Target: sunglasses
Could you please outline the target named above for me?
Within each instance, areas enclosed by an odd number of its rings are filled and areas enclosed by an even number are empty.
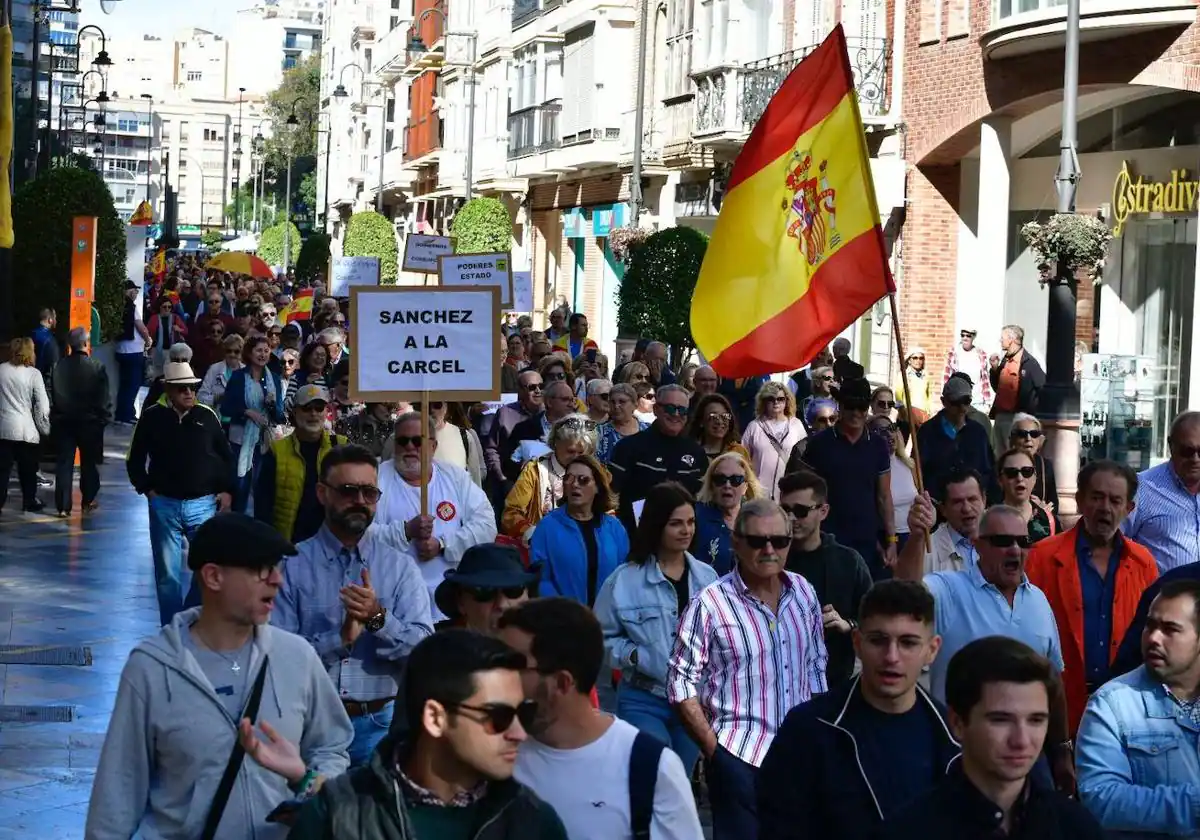
[[[1014,438],[1037,439],[1043,437],[1043,431],[1035,429],[1031,430],[1013,429],[1010,433],[1010,439]]]
[[[714,473],[711,478],[711,481],[714,486],[722,486],[729,485],[733,487],[741,486],[746,480],[744,475],[738,475],[718,474]]]
[[[689,413],[689,407],[669,404],[662,404],[658,406],[667,416],[678,417],[686,417]]]
[[[871,426],[872,430],[880,433],[889,434],[893,432],[896,428],[893,424],[887,423],[878,423]]]
[[[731,419],[731,415],[727,413],[714,413],[709,415],[706,419],[711,422],[724,423],[728,423]]]
[[[174,384],[170,386],[179,391],[184,392],[194,392],[197,390],[197,386],[192,384]]]
[[[508,599],[513,600],[523,597],[528,589],[525,585],[520,586],[500,587],[467,587],[463,590],[477,603],[488,603],[494,600],[497,594],[502,594]]]
[[[544,379],[551,382],[560,381],[564,381],[567,375],[563,372],[555,372],[551,373],[549,372],[544,375]]]
[[[589,419],[571,418],[561,422],[562,428],[578,431],[594,432],[597,428],[599,424],[595,421]]]
[[[1200,456],[1200,447],[1185,446],[1185,445],[1178,444],[1173,446],[1173,454],[1184,459]]]
[[[464,704],[455,704],[452,708],[480,713],[484,717],[476,722],[483,723],[485,731],[489,734],[494,735],[503,734],[509,730],[515,720],[519,720],[523,728],[527,729],[531,727],[535,720],[538,708],[537,702],[533,700],[524,700],[515,707],[507,704],[489,704],[482,706],[476,706]]]
[[[889,410],[895,408],[898,404],[894,401],[876,400],[875,405]]]
[[[345,484],[341,485],[326,485],[344,501],[355,501],[360,498],[368,504],[374,504],[381,498],[382,492],[377,486],[371,485]]]
[[[535,384],[532,384],[520,386],[523,390],[534,393],[540,393],[543,389],[543,385],[539,383]]]
[[[1001,470],[1001,474],[1006,478],[1011,479],[1015,479],[1018,477],[1031,478],[1035,473],[1034,467],[1030,466],[1028,467],[1006,467]]]
[[[949,400],[946,401],[947,405],[954,407],[965,408],[971,405],[971,397],[964,397],[959,399]]]
[[[798,519],[802,519],[808,516],[814,510],[820,507],[820,505],[806,505],[797,503],[790,505],[781,505],[781,509]]]
[[[787,399],[785,396],[778,395],[772,396],[766,398],[766,402],[777,403],[786,403]]]
[[[409,446],[419,447],[422,443],[423,437],[422,435],[409,436],[401,436],[397,435],[395,438],[395,444],[396,448],[403,448]]]
[[[327,408],[326,403],[319,400],[315,400],[303,405],[296,406],[296,409],[302,411],[307,411],[315,413],[323,413]]]
[[[997,548],[1009,548],[1015,545],[1023,549],[1027,549],[1032,546],[1033,542],[1032,538],[1027,535],[992,534],[988,535],[980,535],[980,538]]]
[[[841,401],[840,405],[842,409],[848,411],[867,411],[870,405],[869,400],[851,398]]]
[[[736,533],[735,535],[741,537],[746,543],[750,547],[757,550],[763,550],[769,544],[777,551],[782,550],[790,546],[793,538],[789,535],[749,535],[742,533]]]
[[[831,375],[822,375],[815,378],[819,381],[830,382],[834,381],[835,376]]]
[[[593,479],[591,475],[579,475],[568,473],[563,478],[564,484],[569,483],[574,483],[581,487],[585,487],[589,486],[593,483]]]

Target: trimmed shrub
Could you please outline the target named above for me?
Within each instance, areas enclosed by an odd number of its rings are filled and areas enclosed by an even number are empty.
[[[451,235],[456,238],[455,251],[459,254],[509,252],[512,246],[512,221],[503,203],[494,197],[478,197],[470,200],[455,214],[452,225]]]
[[[690,312],[691,300],[709,240],[702,232],[686,227],[673,227],[656,232],[632,252],[632,260],[618,290],[618,322],[623,333],[662,341],[675,349],[677,359],[694,346],[690,330]]]
[[[312,280],[317,274],[327,272],[330,258],[330,237],[322,232],[314,232],[307,237],[302,245],[295,266],[296,278],[303,280]]]
[[[264,230],[260,237],[257,255],[269,265],[274,266],[282,265],[284,252],[284,224],[282,222]],[[301,247],[300,233],[294,224],[288,222],[290,245],[289,258],[293,265],[299,256]]]
[[[343,245],[343,255],[348,256],[364,256],[377,257],[380,261],[381,284],[394,285],[397,279],[398,259],[398,250],[394,230],[391,222],[375,211],[364,211],[355,214],[348,220]]]

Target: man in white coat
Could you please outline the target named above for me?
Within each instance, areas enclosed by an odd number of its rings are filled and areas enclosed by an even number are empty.
[[[437,445],[436,433],[432,423],[423,431],[420,413],[411,412],[400,415],[395,424],[394,460],[380,464],[378,479],[381,495],[375,522],[395,529],[395,534],[414,556],[429,591],[434,622],[445,618],[433,601],[433,594],[447,570],[456,568],[466,550],[475,545],[492,542],[497,534],[494,512],[483,490],[476,486],[465,469],[433,460]],[[420,510],[422,431],[429,436],[430,474],[428,489],[429,513]]]

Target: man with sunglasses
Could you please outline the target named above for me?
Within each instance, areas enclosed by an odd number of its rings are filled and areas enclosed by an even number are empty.
[[[411,731],[398,732],[382,742],[367,764],[327,783],[298,814],[290,840],[516,840],[568,840],[567,833],[553,808],[513,777],[514,767],[538,708],[533,701],[524,699],[522,685],[525,657],[502,642],[467,630],[451,629],[421,641],[409,658],[404,695],[405,714],[414,724]]]
[[[1173,420],[1168,435],[1169,460],[1140,473],[1135,507],[1122,528],[1126,536],[1139,542],[1151,550],[1164,574],[1175,569],[1193,565],[1200,557],[1200,521],[1196,518],[1200,505],[1200,411],[1184,411]]]
[[[433,631],[429,602],[417,567],[392,529],[372,525],[380,497],[376,462],[369,451],[355,444],[333,448],[323,459],[316,491],[325,519],[313,537],[297,544],[298,558],[285,569],[272,624],[306,638],[316,650],[353,725],[355,736],[350,748],[351,765],[363,765],[391,726],[398,689],[397,677],[414,646]]]
[[[495,508],[502,509],[504,501],[519,472],[519,464],[515,470],[511,464],[506,464],[502,456],[503,452],[511,452],[508,439],[514,428],[526,418],[539,414],[543,409],[543,379],[535,369],[526,369],[518,375],[517,401],[499,407],[483,443],[489,495]]]
[[[585,388],[587,411],[588,417],[599,424],[609,421],[610,403],[610,395],[613,385],[609,380],[602,378],[596,378],[587,382]]]
[[[978,410],[986,413],[990,410],[993,399],[989,373],[988,355],[982,348],[975,346],[974,342],[977,335],[977,330],[963,327],[960,331],[960,343],[948,351],[943,373],[943,386],[954,373],[965,373],[973,384],[972,393],[972,405]]]
[[[680,618],[677,642],[668,664],[667,699],[677,708],[685,727],[705,757],[713,819],[713,840],[741,840],[758,836],[756,784],[760,766],[783,719],[792,708],[827,690],[826,668],[828,659],[821,605],[810,582],[784,568],[792,536],[790,517],[769,498],[743,502],[735,521],[733,543],[737,562],[734,570],[697,594]]]
[[[126,463],[128,476],[135,490],[148,499],[150,537],[161,623],[166,626],[183,607],[183,541],[194,537],[198,528],[219,510],[229,509],[236,465],[219,418],[213,410],[197,401],[196,388],[200,381],[186,363],[168,362],[164,367],[163,381],[166,399],[143,407],[142,415],[136,424]]]
[[[852,678],[855,662],[852,633],[857,625],[860,602],[872,585],[870,570],[858,552],[839,543],[833,535],[822,533],[822,525],[829,513],[827,485],[821,477],[812,472],[803,471],[785,475],[779,482],[780,507],[791,516],[792,540],[786,563],[787,570],[802,576],[812,585],[822,608],[822,618],[828,655],[827,682],[831,690]]]
[[[447,571],[442,583],[437,586],[434,595],[435,604],[447,617],[447,621],[438,624],[438,630],[451,626],[459,626],[489,635],[495,635],[498,630],[500,617],[506,611],[527,601],[530,596],[530,587],[539,580],[536,572],[526,570],[515,546],[486,543],[467,548],[458,567]]]
[[[544,375],[547,380],[544,390],[544,411],[528,417],[512,428],[507,438],[505,450],[501,453],[507,475],[515,480],[525,462],[547,452],[546,441],[551,427],[560,420],[577,412],[577,399],[574,392],[565,379],[549,379],[553,374],[547,369]]]
[[[957,470],[971,470],[978,474],[983,482],[985,495],[991,493],[995,482],[993,453],[986,429],[967,417],[971,404],[971,385],[959,377],[952,377],[943,386],[941,400],[943,408],[918,428],[917,439],[921,462],[921,471],[925,481],[932,487],[941,487],[949,474]]]

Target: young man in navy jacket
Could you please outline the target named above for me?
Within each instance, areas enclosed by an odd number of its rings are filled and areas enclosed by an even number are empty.
[[[836,837],[840,840],[868,840],[885,820],[909,803],[930,791],[944,777],[960,751],[946,721],[943,708],[917,684],[923,668],[933,662],[941,643],[934,631],[934,599],[922,583],[890,580],[876,583],[861,600],[859,624],[853,631],[854,648],[862,664],[862,675],[793,709],[784,721],[762,765],[758,778],[759,840],[813,840]]]

